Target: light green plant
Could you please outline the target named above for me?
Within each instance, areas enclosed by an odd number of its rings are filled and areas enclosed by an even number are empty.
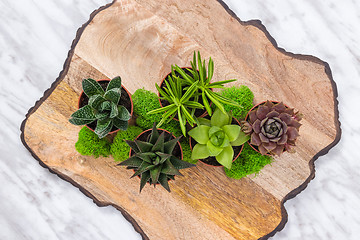
[[[123,131],[122,130],[118,131],[111,145],[111,147],[110,151],[115,161],[122,161],[126,160],[129,156],[130,148],[126,143],[124,140],[134,140],[143,130],[139,127],[130,125],[127,130]]]
[[[174,75],[173,77],[169,76],[167,80],[164,81],[166,86],[162,90],[156,83],[156,87],[160,94],[161,98],[169,102],[169,105],[153,110],[147,113],[150,114],[154,114],[163,113],[161,121],[157,125],[158,128],[164,123],[171,121],[175,116],[177,114],[182,133],[186,137],[186,126],[185,128],[187,122],[192,126],[197,123],[192,112],[193,109],[203,109],[204,107],[199,103],[190,99],[193,97],[197,90],[196,86],[198,82],[194,82],[186,91],[183,91],[183,87],[180,78]]]
[[[134,152],[132,156],[118,165],[128,166],[128,169],[133,169],[135,172],[133,176],[140,176],[140,193],[147,182],[154,185],[161,184],[166,190],[170,192],[168,182],[170,179],[174,180],[176,175],[181,175],[179,169],[189,168],[196,165],[191,164],[180,159],[173,155],[174,148],[179,141],[180,137],[174,138],[169,134],[165,135],[164,131],[160,135],[155,122],[147,141],[142,141],[137,139],[133,141],[126,140],[126,142]]]
[[[223,105],[224,104],[235,106],[241,108],[241,105],[234,101],[217,93],[212,91],[212,88],[224,88],[224,84],[236,81],[236,79],[227,80],[210,83],[212,79],[214,71],[214,63],[210,56],[208,64],[208,71],[206,68],[205,60],[202,60],[199,50],[196,59],[196,52],[194,51],[193,59],[194,60],[190,62],[193,69],[187,69],[191,74],[187,74],[183,69],[176,65],[172,67],[176,72],[180,74],[184,81],[186,85],[192,85],[195,83],[197,89],[201,97],[206,110],[211,117],[212,113],[212,110],[210,106],[210,102],[211,102],[224,113],[227,113]],[[195,100],[196,102],[198,97],[197,96]],[[200,68],[197,70],[197,66]]]
[[[200,125],[192,129],[188,133],[197,143],[194,147],[192,153],[192,159],[204,159],[210,157],[215,157],[218,162],[222,165],[227,168],[231,168],[232,161],[234,156],[233,146],[239,146],[243,144],[249,140],[249,136],[245,135],[241,130],[241,126],[231,124],[232,118],[229,113],[224,113],[217,108],[210,120],[203,118],[198,119]]]
[[[89,99],[88,104],[79,109],[71,115],[69,122],[75,125],[82,125],[89,124],[96,121],[95,133],[101,138],[105,137],[111,130],[114,126],[119,129],[126,130],[128,126],[128,121],[131,116],[127,109],[119,103],[121,95],[121,77],[116,77],[111,80],[107,86],[105,91],[98,82],[92,79],[84,79],[82,82],[82,87],[84,92]]]
[[[110,143],[107,138],[99,139],[99,138],[95,133],[85,126],[79,131],[79,135],[78,140],[75,144],[75,147],[78,152],[82,155],[91,156],[95,156],[93,157],[97,158],[100,156],[107,157],[111,154],[110,151]]]

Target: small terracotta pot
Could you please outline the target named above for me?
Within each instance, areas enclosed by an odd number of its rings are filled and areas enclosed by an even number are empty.
[[[260,103],[251,108],[247,114],[245,118],[245,121],[247,121],[249,117],[249,113],[253,110],[257,108],[261,105],[265,104],[268,101],[264,101]],[[253,149],[257,152],[260,153],[260,151],[259,151],[257,146],[250,144],[251,139],[250,141],[249,139],[247,143],[251,146],[250,147]],[[279,103],[281,102],[275,101],[269,101],[275,104]],[[264,155],[271,156],[272,156],[272,155],[268,153]],[[284,104],[287,108],[289,108],[288,106]],[[285,151],[284,149],[283,153]]]
[[[161,100],[160,97],[161,97],[160,93],[158,93],[160,105],[162,107],[166,106],[165,103],[169,103],[165,100]],[[169,72],[163,79],[160,84],[160,88],[163,88],[165,84],[164,82],[167,77],[173,72]],[[198,117],[203,117],[207,115],[207,113],[206,109],[202,110],[205,112],[202,113],[197,115],[200,115],[198,116],[195,115],[195,117],[200,118]],[[193,69],[190,67],[184,67],[182,69],[184,70],[189,69]],[[175,117],[173,119],[177,121],[179,121],[179,119]],[[210,106],[211,106],[212,102],[209,102]],[[200,96],[199,101],[201,98]],[[200,108],[199,110],[201,110]]]
[[[197,159],[200,161],[205,164],[209,166],[216,167],[220,167],[224,166],[222,165],[218,162],[217,161],[215,157],[209,157],[205,159]],[[235,147],[233,147],[233,150],[237,148],[239,148],[239,152],[235,155],[235,150],[234,153],[234,157],[232,162],[234,162],[240,155],[243,149],[244,145],[243,143],[243,145]],[[189,144],[192,151],[193,147],[194,145],[195,147],[196,142],[193,138],[189,136]],[[239,121],[235,118],[233,116],[232,121],[232,123],[234,123],[240,126],[240,125]],[[209,117],[210,116],[206,115],[205,118]],[[211,159],[212,160],[207,160],[207,159]]]
[[[121,95],[123,98],[123,96],[125,92],[130,100],[130,109],[127,108],[127,109],[130,113],[131,117],[133,114],[133,103],[131,95],[126,88],[122,85],[121,84],[122,89],[122,93]],[[80,108],[86,105],[89,99],[83,91],[82,91],[79,97],[78,102],[78,108]],[[98,83],[103,84],[107,83],[106,86],[111,81],[108,79],[100,79],[102,80],[97,80]],[[93,124],[86,124],[86,127],[92,131],[96,130],[95,129],[95,127],[90,126]],[[112,130],[109,134],[110,135],[120,130],[118,128],[117,130],[114,126]],[[102,87],[104,88],[103,85]],[[105,88],[104,91],[106,88],[105,86]],[[120,100],[121,102],[121,97]]]
[[[148,129],[139,134],[135,139],[136,140],[146,141],[146,140],[150,134],[152,129]],[[177,142],[177,145],[173,151],[177,151],[180,152],[180,157],[179,159],[183,160],[183,153],[182,148],[180,142]],[[159,132],[160,130],[159,134],[161,134],[163,132],[167,133],[171,135],[172,139],[174,139],[176,138],[173,134],[166,130],[158,128]],[[131,157],[134,153],[135,152],[131,149],[130,148],[129,157]],[[168,181],[172,180],[173,179],[168,179]],[[157,186],[160,183],[156,183]],[[146,183],[150,184],[149,182]],[[134,172],[136,171],[134,170],[133,170]],[[140,176],[137,177],[140,178]],[[174,156],[176,156],[175,154]]]

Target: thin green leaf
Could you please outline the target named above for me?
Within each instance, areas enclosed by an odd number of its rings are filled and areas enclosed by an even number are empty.
[[[226,112],[223,105],[216,99],[211,95],[212,91],[208,89],[207,90],[206,88],[205,93],[207,96],[212,102],[216,106],[224,113],[226,113]]]
[[[171,109],[175,106],[176,108],[176,105],[174,104],[169,104],[171,105],[167,105],[167,106],[152,110],[147,113],[148,114],[155,114],[167,111]]]
[[[199,81],[195,82],[189,87],[185,93],[181,98],[180,101],[181,103],[185,103],[187,101],[192,97],[194,93],[197,89],[198,85],[197,87],[198,82]]]
[[[231,80],[227,80],[215,82],[208,85],[207,84],[207,88],[217,88],[216,85],[223,85],[231,82],[238,81],[235,79],[229,79]]]
[[[213,115],[212,114],[212,110],[208,101],[207,96],[206,98],[205,93],[203,90],[202,95],[202,97],[203,103],[207,112],[208,112],[209,116]]]
[[[213,76],[214,70],[214,63],[212,59],[210,58],[212,57],[210,57],[208,65],[208,82],[210,82]]]

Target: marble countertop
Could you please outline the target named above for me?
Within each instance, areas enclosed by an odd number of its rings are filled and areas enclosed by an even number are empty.
[[[0,99],[1,104],[0,124],[0,147],[1,151],[0,162],[0,239],[103,239],[142,239],[123,217],[120,212],[111,207],[99,208],[76,188],[40,166],[20,142],[20,125],[28,111],[58,77],[78,28],[87,21],[92,11],[110,2],[105,0],[55,0],[39,1],[19,0],[15,1],[1,0],[0,5]],[[260,19],[280,46],[290,52],[313,55],[329,63],[337,86],[342,136],[341,141],[326,155],[321,157],[315,162],[316,176],[304,191],[295,198],[287,201],[285,207],[288,213],[288,222],[283,230],[270,239],[296,239],[358,239],[360,235],[360,154],[355,152],[360,146],[359,104],[360,100],[360,10],[360,3],[353,0],[299,1],[292,0],[288,1],[280,0],[269,1],[255,0],[224,0],[227,5],[234,11],[241,20]]]

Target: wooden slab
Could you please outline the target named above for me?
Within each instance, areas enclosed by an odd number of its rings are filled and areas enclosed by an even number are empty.
[[[325,153],[340,140],[340,133],[335,86],[328,64],[312,56],[296,55],[278,48],[274,40],[259,21],[241,22],[223,3],[216,0],[199,1],[193,0],[120,0],[99,9],[92,14],[89,21],[78,32],[59,78],[29,112],[21,127],[23,143],[41,164],[60,177],[70,182],[100,206],[111,205],[119,209],[145,239],[266,239],[283,228],[288,219],[283,202],[301,192],[314,176],[314,160]],[[296,154],[284,154],[271,165],[265,167],[259,176],[235,180],[227,178],[222,169],[205,166],[200,163],[197,167],[183,171],[184,176],[170,183],[172,191],[169,195],[164,189],[147,187],[139,194],[139,179],[129,179],[132,173],[116,165],[111,158],[95,159],[79,155],[74,147],[80,127],[69,124],[68,118],[76,109],[78,97],[81,91],[81,79],[86,78],[111,78],[120,74],[126,87],[131,93],[142,87],[155,91],[154,83],[159,83],[170,69],[171,64],[188,65],[194,50],[200,50],[204,58],[213,57],[215,64],[214,80],[237,79],[236,85],[245,84],[253,90],[256,103],[267,99],[281,101],[300,110],[304,115]]]

